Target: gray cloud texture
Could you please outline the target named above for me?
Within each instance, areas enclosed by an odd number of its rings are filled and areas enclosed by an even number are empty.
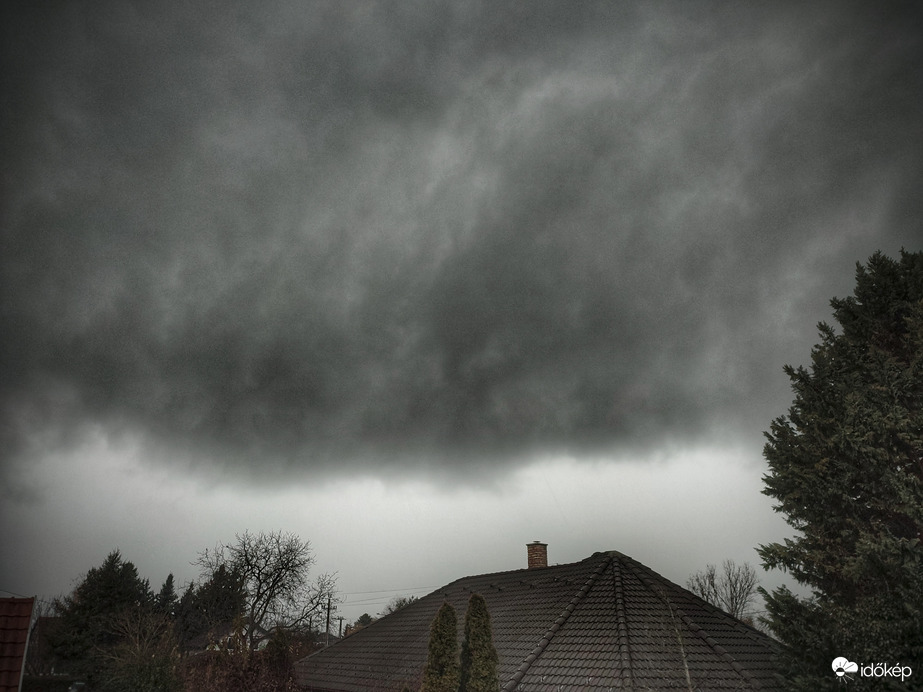
[[[780,367],[795,354],[804,361],[829,297],[851,291],[853,265],[875,251],[920,247],[923,58],[917,14],[911,4],[543,3],[132,3],[120,2],[21,3],[3,9],[2,398],[4,469],[69,440],[90,425],[134,433],[167,450],[192,450],[229,468],[328,473],[456,470],[519,460],[540,450],[600,451],[733,431],[756,436],[790,399]]]

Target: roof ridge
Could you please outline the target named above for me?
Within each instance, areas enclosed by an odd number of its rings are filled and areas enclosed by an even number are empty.
[[[749,685],[753,689],[762,689],[761,683],[747,670],[738,662],[736,658],[688,616],[682,608],[670,601],[662,584],[656,584],[649,571],[663,581],[667,580],[643,565],[632,560],[641,568],[634,570],[635,574],[645,585],[648,589],[661,598],[671,611],[675,611],[682,621],[696,636],[707,644],[711,650],[726,660],[730,665]],[[717,608],[710,606],[727,617],[729,617]]]
[[[768,638],[774,641],[772,637],[761,631],[754,626],[743,621],[726,612],[719,607],[710,603],[697,594],[673,582],[646,565],[625,554],[615,551],[606,551],[612,556],[624,559],[640,568],[657,579],[680,589],[696,600],[704,604],[730,623],[742,634],[746,635],[749,639],[762,641]]]
[[[579,603],[592,587],[600,576],[611,563],[613,557],[606,555],[605,560],[598,565],[570,601],[561,614],[548,629],[536,646],[526,657],[513,675],[502,688],[503,692],[511,691],[515,689],[533,663],[537,660],[559,630],[564,625]]]
[[[738,662],[734,656],[722,646],[701,627],[696,624],[681,608],[677,607],[676,610],[682,620],[693,632],[697,636],[708,644],[714,651],[727,660],[731,667],[755,689],[762,689],[762,686],[758,680]]]
[[[627,688],[632,689],[634,685],[632,670],[630,644],[627,625],[627,615],[624,600],[624,585],[622,573],[622,566],[619,560],[610,557],[613,568],[613,587],[617,620],[618,646],[618,653],[621,669],[619,674],[623,681],[627,682]]]

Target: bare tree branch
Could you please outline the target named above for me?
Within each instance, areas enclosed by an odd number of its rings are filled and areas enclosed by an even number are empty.
[[[723,563],[720,575],[716,566],[709,563],[705,569],[692,575],[687,581],[686,585],[688,589],[705,600],[740,620],[750,619],[752,615],[751,606],[756,596],[758,583],[757,573],[754,567],[748,563],[737,566],[733,560],[727,559]]]
[[[311,620],[311,616],[326,606],[329,600],[334,602],[335,575],[322,574],[312,582],[308,581],[310,570],[316,562],[309,543],[290,533],[279,532],[252,534],[246,531],[235,536],[236,540],[233,544],[220,544],[212,551],[205,550],[196,561],[207,574],[214,574],[221,564],[241,575],[246,595],[244,618],[247,626],[246,641],[248,648],[253,649],[277,627],[295,628],[302,627]]]

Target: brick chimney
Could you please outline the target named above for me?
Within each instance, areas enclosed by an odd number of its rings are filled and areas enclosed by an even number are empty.
[[[537,541],[527,544],[527,549],[528,569],[548,567],[547,554],[547,544]]]

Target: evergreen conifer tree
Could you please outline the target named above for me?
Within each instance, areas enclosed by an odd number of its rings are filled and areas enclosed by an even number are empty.
[[[458,692],[459,676],[457,617],[455,610],[450,604],[444,602],[433,621],[430,633],[427,662],[424,671],[421,692]]]
[[[813,349],[811,369],[785,367],[796,396],[787,416],[773,421],[764,453],[769,465],[763,492],[778,501],[776,508],[800,535],[759,549],[765,567],[785,569],[813,592],[811,597],[802,599],[783,587],[766,596],[769,625],[785,646],[781,669],[788,689],[818,690],[837,686],[831,660],[841,656],[857,664],[923,662],[923,253],[902,253],[899,262],[876,253],[865,267],[858,265],[855,296],[830,301],[842,332],[820,323],[821,342]]]
[[[159,593],[156,598],[155,605],[158,612],[172,618],[173,617],[177,601],[173,574],[171,572],[163,584]]]
[[[242,577],[236,572],[228,569],[222,564],[209,578],[199,585],[190,584],[175,606],[177,640],[183,650],[203,648],[208,644],[215,643],[216,637],[225,636],[232,630],[234,622],[241,619],[245,610],[245,596]]]
[[[498,655],[493,644],[490,618],[485,599],[479,594],[472,594],[469,600],[465,620],[465,638],[462,645],[461,656],[460,692],[499,692]]]
[[[70,670],[98,686],[104,684],[107,661],[113,649],[124,642],[125,636],[118,624],[128,614],[146,614],[152,610],[155,598],[147,579],[142,579],[133,563],[124,560],[116,549],[108,555],[103,564],[90,570],[70,595],[55,601],[55,607],[60,619],[60,624],[50,641],[57,655],[67,662]]]

